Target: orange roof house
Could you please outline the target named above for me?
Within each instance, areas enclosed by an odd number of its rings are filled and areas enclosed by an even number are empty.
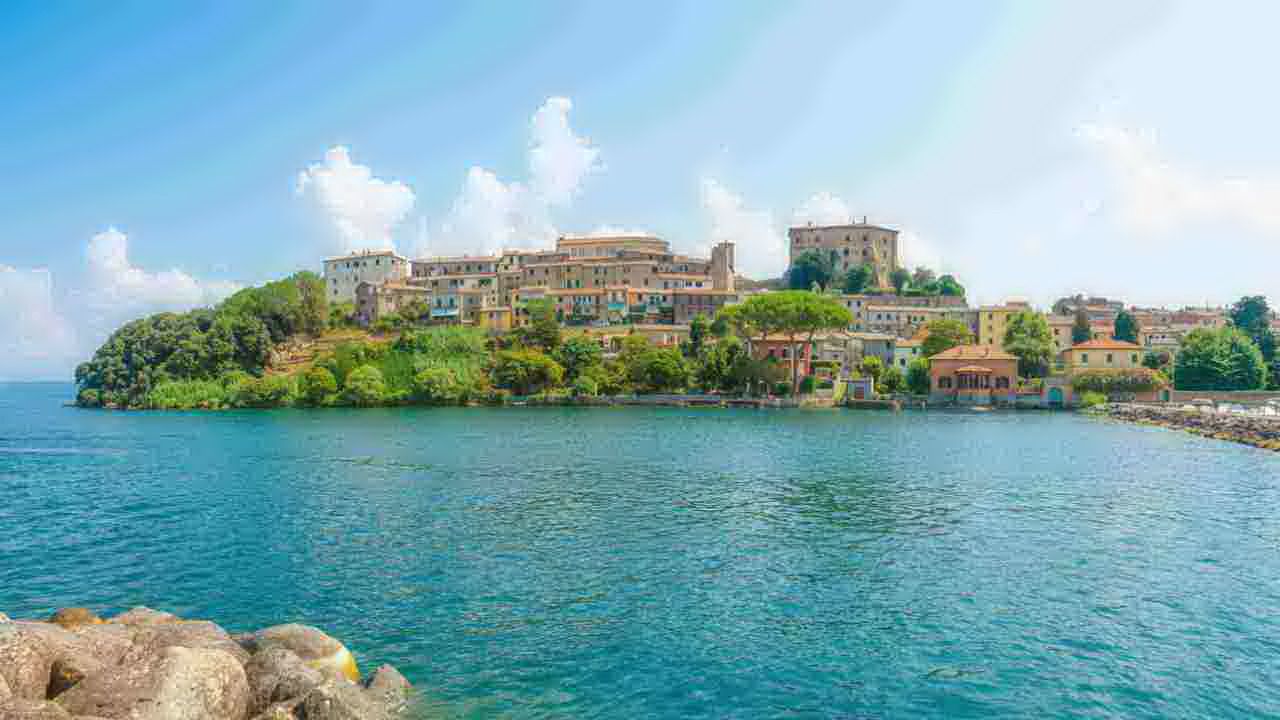
[[[1018,357],[993,345],[967,345],[955,347],[939,353],[930,358],[931,389],[930,400],[936,402],[955,402],[961,404],[988,404],[1015,401]]]

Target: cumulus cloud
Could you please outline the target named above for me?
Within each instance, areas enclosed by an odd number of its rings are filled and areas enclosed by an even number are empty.
[[[820,192],[811,196],[797,208],[793,214],[793,223],[798,226],[811,224],[819,226],[849,224],[852,219],[852,215],[846,203],[840,198],[828,192]]]
[[[549,205],[565,205],[579,193],[583,181],[589,174],[600,169],[599,150],[586,139],[576,135],[570,126],[568,116],[573,104],[567,97],[551,97],[533,115],[531,123],[531,145],[529,153],[529,165],[532,191]]]
[[[788,263],[787,243],[785,237],[777,228],[772,213],[767,210],[756,210],[747,208],[742,198],[713,178],[703,179],[701,187],[701,201],[710,223],[710,238],[713,244],[727,240],[735,243],[738,269],[743,275],[756,278],[777,277],[785,271]]]
[[[215,304],[242,287],[232,282],[203,280],[177,269],[151,272],[131,264],[128,253],[128,236],[113,227],[94,235],[86,244],[84,279],[72,291],[55,296],[53,277],[47,269],[20,269],[0,264],[0,303],[7,311],[0,315],[0,379],[68,379],[77,362],[85,360],[112,331],[129,321],[158,311],[182,311]]]
[[[196,307],[213,305],[242,287],[233,282],[200,280],[178,269],[150,272],[131,264],[128,255],[128,236],[112,227],[95,235],[89,241],[85,252],[89,282],[85,290],[85,298],[89,306],[108,323],[161,311],[183,311]]]
[[[362,249],[387,249],[393,247],[392,233],[413,207],[416,198],[410,187],[398,181],[388,181],[375,177],[369,167],[352,161],[348,147],[336,146],[326,152],[323,162],[313,164],[298,174],[296,189],[298,195],[313,197],[336,228],[336,236],[330,246],[333,251],[339,253]]]
[[[0,316],[0,380],[19,379],[67,379],[76,351],[75,333],[69,320],[55,309],[52,277],[48,269],[22,269],[0,264],[0,304],[5,310]]]
[[[1109,125],[1087,124],[1077,128],[1077,135],[1099,151],[1105,159],[1118,194],[1118,216],[1129,230],[1142,235],[1157,235],[1196,221],[1222,221],[1238,223],[1247,228],[1268,233],[1280,232],[1280,181],[1205,176],[1177,165],[1162,156],[1155,133],[1132,131]]]
[[[585,178],[601,169],[598,149],[574,133],[567,117],[572,105],[568,98],[552,97],[534,113],[530,123],[529,176],[526,181],[503,181],[493,171],[478,166],[470,168],[460,191],[433,242],[430,254],[493,253],[507,246],[535,247],[551,245],[559,233],[552,219],[552,209],[569,205],[578,194]]]

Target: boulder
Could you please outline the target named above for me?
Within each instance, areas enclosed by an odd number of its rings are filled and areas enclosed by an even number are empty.
[[[397,670],[389,664],[385,664],[376,669],[365,685],[366,691],[374,700],[380,703],[393,712],[399,712],[407,706],[412,687],[408,680]]]
[[[245,717],[249,707],[249,689],[244,670],[236,658],[222,650],[168,646],[158,652],[88,676],[57,698],[58,704],[74,715],[93,715],[122,720],[234,720]]]
[[[44,697],[54,698],[74,685],[86,676],[118,664],[133,647],[132,637],[122,629],[109,626],[81,626],[72,631],[53,624],[24,622],[15,624],[40,640],[46,648],[51,665]]]
[[[6,614],[0,611],[0,624],[12,622],[11,618]]]
[[[0,701],[0,720],[72,720],[72,716],[64,709],[55,703],[42,700],[26,700],[14,698],[7,701]]]
[[[392,711],[363,690],[361,687],[341,678],[333,678],[308,693],[299,705],[300,715],[307,720],[388,720],[393,717]]]
[[[93,612],[85,608],[65,608],[57,611],[50,617],[49,622],[65,629],[70,629],[84,625],[95,625],[100,624],[104,621]]]
[[[285,624],[260,630],[246,643],[253,653],[273,647],[282,647],[291,651],[309,665],[323,672],[340,674],[353,682],[359,682],[360,675],[355,659],[348,649],[340,642],[316,628],[299,624]]]
[[[14,623],[0,624],[0,676],[4,679],[13,698],[40,701],[45,699],[52,661],[48,647],[38,636]]]
[[[215,649],[228,653],[243,665],[249,658],[249,654],[223,629],[214,623],[206,621],[178,621],[174,622],[125,626],[131,634],[135,646],[133,655],[153,654],[166,647],[182,647],[194,649]]]
[[[270,647],[255,654],[244,667],[250,690],[250,714],[255,715],[267,712],[273,704],[300,698],[326,681],[322,673],[303,662],[295,653],[282,647]]]
[[[178,617],[170,613],[155,610],[145,607],[139,606],[111,618],[110,622],[128,625],[140,625],[165,623],[177,621]]]

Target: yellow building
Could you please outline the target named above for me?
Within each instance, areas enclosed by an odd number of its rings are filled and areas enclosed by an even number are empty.
[[[1003,341],[1009,318],[1019,312],[1030,310],[1030,305],[1024,301],[1008,301],[1004,304],[997,306],[986,306],[979,308],[978,344],[982,346],[993,346],[1003,349]]]
[[[1064,361],[1070,372],[1099,369],[1118,370],[1142,367],[1143,348],[1137,344],[1111,339],[1095,339],[1086,342],[1075,344],[1063,352]]]

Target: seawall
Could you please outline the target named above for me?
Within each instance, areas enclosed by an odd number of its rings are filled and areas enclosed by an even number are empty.
[[[1202,436],[1241,443],[1274,451],[1280,451],[1280,417],[1271,417],[1216,411],[1211,407],[1198,407],[1113,403],[1098,406],[1086,412],[1118,420],[1178,429]]]

